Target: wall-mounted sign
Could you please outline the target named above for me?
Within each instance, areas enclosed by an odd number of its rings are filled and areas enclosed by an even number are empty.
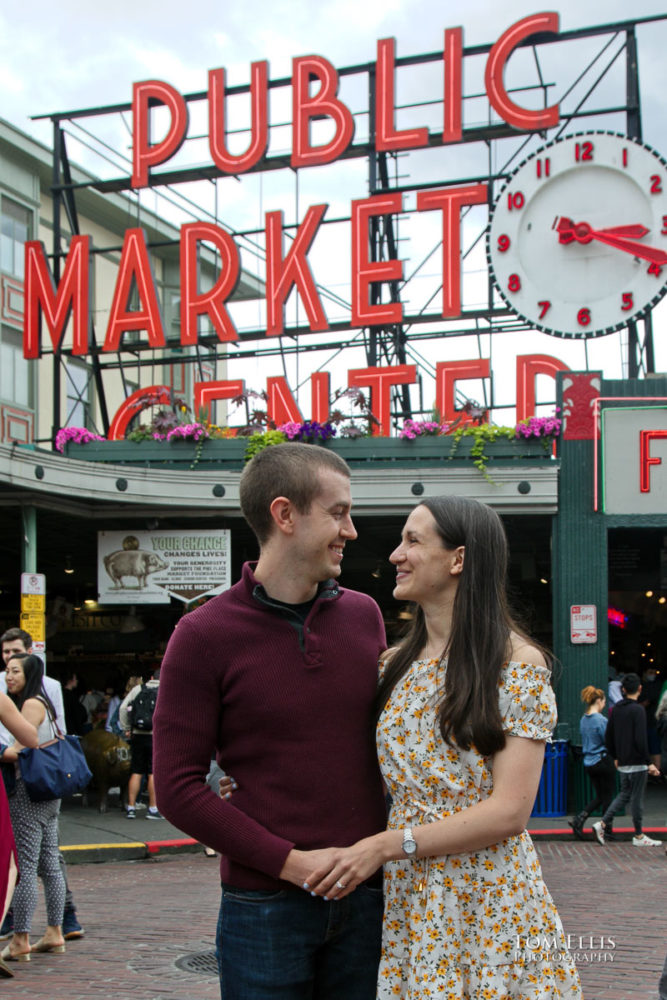
[[[32,637],[32,651],[43,655],[45,650],[46,626],[45,610],[46,600],[46,579],[44,573],[21,573],[21,602],[20,627]]]
[[[100,604],[167,604],[172,597],[187,603],[204,596],[210,596],[228,589],[231,583],[230,530],[202,531],[128,531],[98,532],[98,587]]]
[[[647,406],[638,407],[624,406],[607,406],[602,411],[602,452],[604,492],[603,497],[603,511],[608,514],[628,513],[633,514],[664,514],[667,510],[667,406]]]
[[[598,642],[597,619],[597,611],[595,605],[572,605],[570,608],[570,641],[574,644],[592,644]]]

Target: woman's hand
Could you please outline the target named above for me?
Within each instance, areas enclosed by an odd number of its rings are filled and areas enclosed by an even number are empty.
[[[232,794],[238,787],[236,781],[229,775],[225,774],[219,780],[219,796],[222,798],[227,799],[231,798]]]
[[[378,870],[392,855],[388,848],[389,838],[397,839],[397,831],[388,831],[360,841],[348,848],[336,848],[326,852],[308,852],[308,858],[312,863],[304,885],[314,895],[318,895],[328,899],[340,899],[352,892]],[[321,858],[314,856],[319,854],[326,855]]]

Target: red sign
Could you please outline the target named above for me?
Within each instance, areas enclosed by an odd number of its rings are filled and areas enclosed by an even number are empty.
[[[59,351],[70,315],[73,321],[72,354],[87,354],[91,324],[90,237],[74,235],[57,288],[41,241],[26,243],[24,357],[41,357],[40,320],[44,320],[54,351]],[[197,221],[180,227],[180,340],[183,347],[197,344],[200,317],[207,317],[222,344],[239,338],[227,305],[240,278],[240,252],[231,235],[219,226]],[[333,162],[345,154],[354,137],[354,115],[338,95],[339,73],[323,56],[309,55],[292,60],[292,146],[289,165],[295,169]],[[284,334],[286,301],[294,289],[302,300],[310,332],[327,331],[330,325],[307,257],[329,206],[325,202],[307,208],[285,252],[283,212],[267,212],[265,218],[266,276],[266,337]],[[399,191],[351,201],[351,327],[370,327],[403,322],[403,305],[399,302],[378,302],[377,284],[403,280],[403,262],[398,259],[370,260],[368,231],[375,218],[404,212],[403,194]],[[124,332],[144,330],[149,348],[166,348],[165,330],[144,231],[136,227],[126,231],[102,352],[121,351]],[[175,156],[188,134],[188,102],[174,87],[164,81],[150,80],[133,85],[132,187],[140,188],[151,184],[151,170]],[[210,70],[208,79],[209,149],[213,164],[221,173],[239,175],[259,167],[267,151],[269,130],[269,63],[260,60],[250,67],[250,141],[245,153],[232,155],[225,146],[226,89],[224,68]],[[509,97],[503,81],[504,69],[514,48],[533,35],[543,33],[559,34],[559,15],[548,12],[529,15],[508,28],[491,48],[484,77],[489,106],[509,125],[524,132],[542,130],[559,123],[559,105],[537,110],[524,109]],[[441,317],[448,319],[461,315],[460,210],[488,200],[487,185],[479,183],[418,192],[417,212],[440,211],[443,236]],[[368,110],[375,125],[372,140],[377,151],[395,151],[427,147],[432,140],[427,127],[395,128],[395,40],[379,39],[373,68],[375,105]],[[444,145],[462,140],[462,93],[463,31],[459,27],[445,30],[443,49],[443,122],[439,141]],[[203,242],[213,246],[220,260],[220,274],[212,289],[199,291],[197,277],[197,254]],[[166,132],[159,142],[151,143],[151,117],[156,104],[169,116]],[[315,120],[327,119],[334,133],[324,144],[313,145],[310,127]],[[130,308],[131,291],[136,286],[140,308]]]
[[[352,112],[338,96],[339,76],[334,66],[324,56],[312,55],[293,59],[292,68],[292,146],[290,164],[293,169],[333,162],[345,153],[354,138],[354,120]],[[173,87],[164,81],[151,80],[133,84],[133,163],[132,186],[139,189],[150,184],[150,169],[166,162],[177,153],[187,136],[188,114],[186,99]],[[209,71],[208,103],[209,109],[209,151],[213,162],[221,172],[238,175],[254,168],[266,152],[268,141],[268,105],[269,77],[267,61],[259,61],[251,65],[251,138],[245,154],[233,156],[227,150],[225,140],[225,70],[217,69]],[[536,33],[559,33],[559,15],[553,12],[531,14],[510,26],[492,47],[487,60],[484,79],[486,94],[493,110],[509,125],[521,131],[537,131],[555,126],[560,121],[558,104],[537,110],[524,108],[510,98],[503,81],[505,65],[516,46]],[[427,127],[397,130],[395,126],[395,39],[378,40],[375,68],[375,107],[369,110],[376,124],[374,143],[376,151],[396,151],[426,147],[430,141]],[[443,50],[443,114],[442,145],[460,141],[462,136],[462,75],[463,31],[458,27],[445,30]],[[169,111],[170,121],[166,135],[157,143],[150,142],[150,110],[153,105],[163,105]],[[327,118],[333,125],[335,135],[322,145],[313,145],[310,134],[312,121]],[[318,89],[311,94],[313,82]]]
[[[597,610],[595,605],[573,605],[570,609],[570,641],[574,644],[592,644],[597,643],[598,639],[597,624]]]

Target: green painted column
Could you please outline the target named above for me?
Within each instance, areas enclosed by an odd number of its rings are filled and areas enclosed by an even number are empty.
[[[24,505],[22,508],[22,522],[23,530],[21,550],[21,571],[28,573],[37,573],[37,524],[36,507],[29,505]]]
[[[604,515],[593,510],[593,469],[594,453],[592,440],[562,440],[560,456],[559,509],[554,522],[552,561],[553,595],[554,652],[558,662],[554,679],[558,700],[560,729],[557,736],[579,743],[579,722],[582,712],[580,690],[590,683],[606,691],[608,674],[608,638],[607,615],[608,592],[607,549],[607,531]],[[589,644],[572,644],[570,636],[570,607],[579,604],[596,605],[598,642]]]

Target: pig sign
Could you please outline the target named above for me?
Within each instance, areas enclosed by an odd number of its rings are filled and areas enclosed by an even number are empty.
[[[156,553],[139,550],[120,550],[104,556],[104,565],[107,572],[116,587],[127,589],[124,578],[135,578],[139,589],[145,589],[148,575],[157,571],[165,569],[169,566]]]
[[[175,531],[111,531],[98,533],[98,587],[100,604],[149,604],[168,603],[172,597],[187,603],[223,591],[231,585],[229,530],[206,532],[183,529]]]

